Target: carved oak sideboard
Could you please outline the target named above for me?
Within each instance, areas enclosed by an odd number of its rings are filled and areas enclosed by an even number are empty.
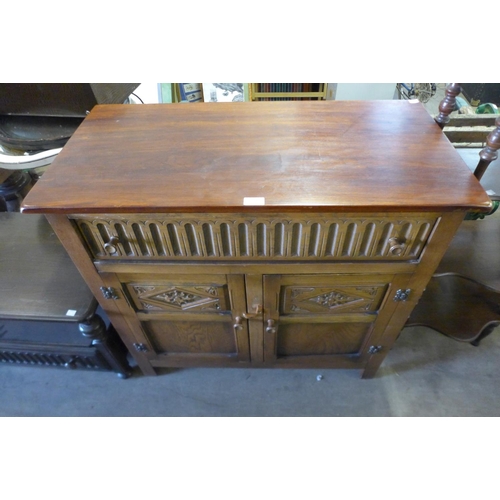
[[[489,211],[491,201],[422,104],[405,101],[351,102],[347,101],[299,102],[282,102],[96,106],[24,201],[23,212],[44,213],[145,375],[161,367],[203,366],[356,368],[366,377],[373,376],[403,327],[467,211]]]

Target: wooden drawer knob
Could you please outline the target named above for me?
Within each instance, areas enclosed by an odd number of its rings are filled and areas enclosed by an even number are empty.
[[[112,236],[107,243],[104,244],[104,247],[107,252],[111,254],[114,254],[118,252],[118,248],[117,246],[119,242],[119,241],[118,237],[114,236]]]
[[[406,238],[395,237],[389,239],[390,249],[389,251],[391,255],[396,256],[398,256],[402,254],[405,248]]]

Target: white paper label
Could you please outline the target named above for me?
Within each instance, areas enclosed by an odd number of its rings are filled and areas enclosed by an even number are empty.
[[[244,197],[243,200],[243,204],[246,205],[265,205],[265,198],[263,197]]]

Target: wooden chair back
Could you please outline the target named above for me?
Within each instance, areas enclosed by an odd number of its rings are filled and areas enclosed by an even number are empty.
[[[498,158],[498,151],[500,148],[500,116],[495,120],[495,129],[486,137],[486,147],[480,151],[479,155],[480,159],[474,173],[475,177],[480,180],[491,162]],[[439,106],[439,113],[435,118],[436,123],[443,129],[450,120],[450,114],[455,109],[456,103],[456,98],[461,92],[461,86],[457,83],[449,83],[446,88],[446,94]]]

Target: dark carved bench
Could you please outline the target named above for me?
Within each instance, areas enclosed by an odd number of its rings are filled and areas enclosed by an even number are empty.
[[[123,379],[130,375],[131,369],[127,361],[127,350],[112,327],[107,327],[101,316],[96,314],[97,302],[44,217],[5,212],[0,214],[0,362],[27,365],[54,366],[72,369],[113,370]]]

